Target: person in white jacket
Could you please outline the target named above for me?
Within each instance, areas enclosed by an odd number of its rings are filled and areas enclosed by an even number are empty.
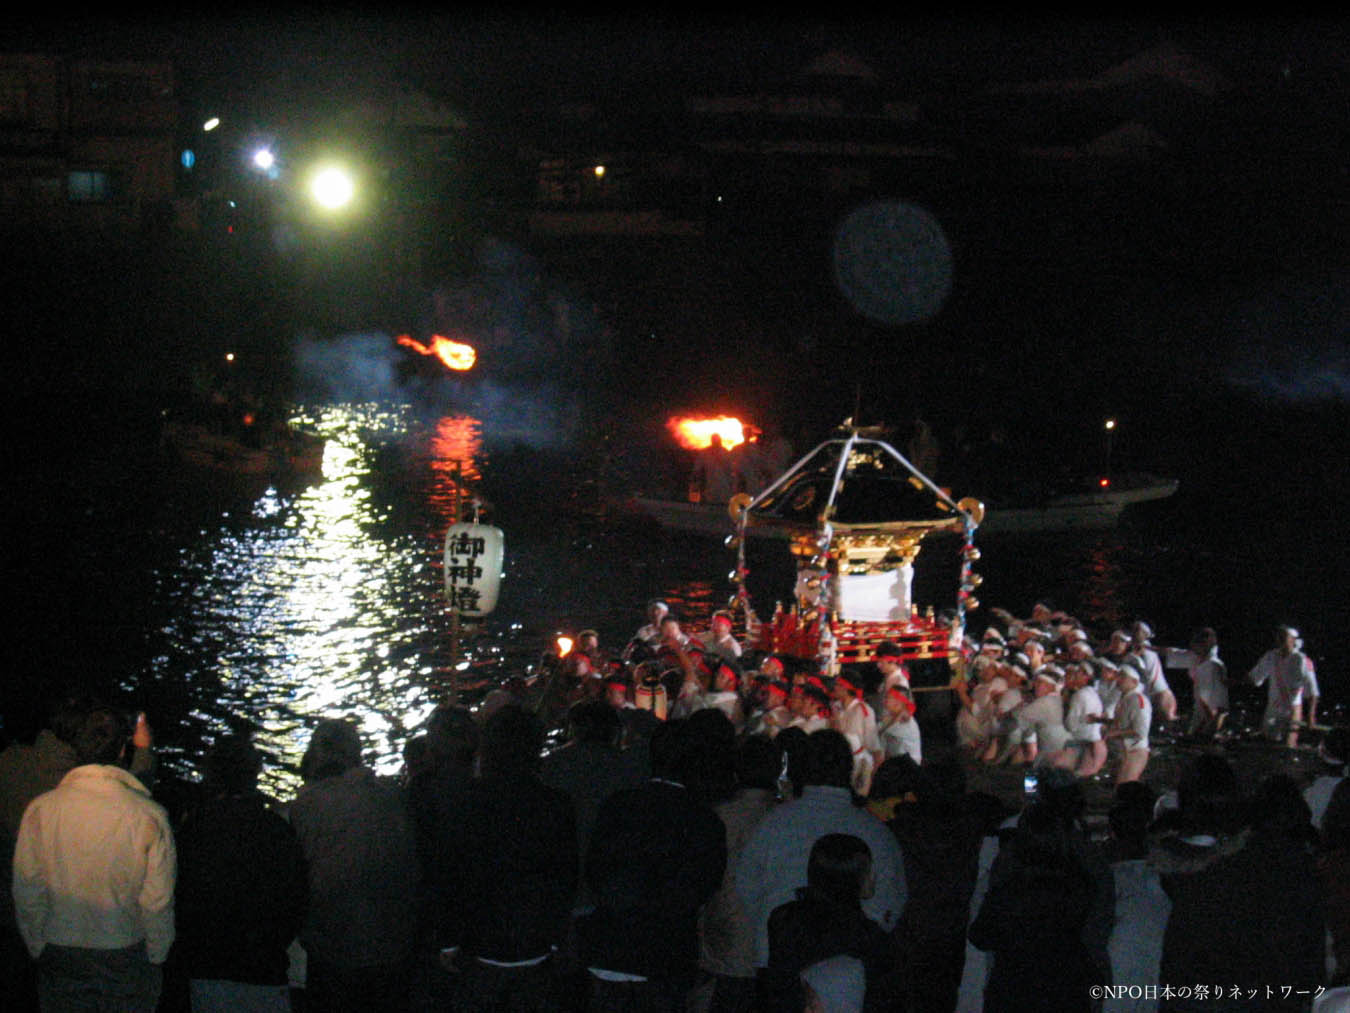
[[[1268,685],[1267,705],[1263,718],[1263,728],[1268,737],[1276,741],[1283,739],[1290,748],[1297,746],[1299,728],[1303,722],[1305,696],[1307,700],[1308,724],[1315,724],[1318,700],[1317,684],[1312,662],[1301,650],[1301,640],[1297,629],[1281,625],[1276,631],[1276,646],[1265,654],[1249,672],[1249,680],[1257,686]]]
[[[846,833],[861,838],[871,850],[874,891],[861,902],[864,912],[888,932],[894,929],[907,900],[903,853],[892,830],[865,809],[854,806],[851,785],[854,764],[851,749],[844,735],[827,727],[810,735],[803,760],[804,789],[801,796],[778,805],[761,820],[751,834],[734,866],[734,883],[755,941],[755,967],[768,967],[768,920],[774,909],[795,899],[798,889],[807,885],[807,865],[813,843],[829,833]]]
[[[94,709],[87,717],[74,742],[79,764],[54,789],[37,797],[28,807],[21,823],[14,856],[13,889],[17,924],[25,944],[38,965],[40,1003],[43,1009],[90,1008],[100,1004],[121,1002],[120,1009],[154,1011],[162,988],[161,968],[174,938],[175,846],[167,814],[138,779],[125,768],[130,730],[123,716],[109,709]]]
[[[1162,652],[1163,665],[1167,668],[1185,668],[1192,683],[1194,704],[1192,715],[1188,727],[1188,734],[1199,739],[1211,740],[1221,728],[1229,707],[1229,696],[1226,667],[1219,657],[1217,635],[1212,628],[1205,627],[1198,630],[1192,635],[1189,648],[1164,648]]]

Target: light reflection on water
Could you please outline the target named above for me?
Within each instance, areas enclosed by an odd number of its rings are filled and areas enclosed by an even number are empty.
[[[232,727],[251,722],[258,745],[286,766],[269,773],[268,789],[287,798],[296,786],[295,769],[316,719],[343,714],[356,718],[378,771],[397,772],[404,742],[437,702],[445,663],[436,646],[444,625],[435,530],[424,533],[392,526],[370,490],[375,442],[415,436],[415,422],[398,411],[370,406],[335,406],[300,413],[299,420],[327,437],[321,479],[285,495],[271,486],[255,501],[249,518],[206,532],[157,581],[182,603],[162,632],[170,649],[159,661],[169,672],[186,668],[193,680],[202,740]],[[443,533],[460,495],[454,483],[477,476],[475,420],[443,419],[429,445],[434,478],[430,500],[434,523]]]
[[[452,414],[427,423],[406,409],[369,405],[338,405],[299,410],[295,420],[327,438],[321,477],[295,488],[267,487],[243,510],[226,511],[155,575],[170,608],[151,678],[162,686],[182,677],[190,699],[178,773],[188,775],[211,740],[229,728],[251,727],[259,746],[278,762],[265,774],[267,789],[288,798],[298,784],[297,767],[317,719],[348,714],[359,723],[373,765],[383,773],[398,772],[404,744],[448,690],[452,661],[440,566],[443,532],[475,493],[488,463],[478,419]],[[598,627],[604,643],[616,651],[641,621],[646,598],[664,596],[693,629],[727,603],[732,556],[713,540],[598,530],[578,533],[565,525],[548,523],[507,529],[508,579],[503,586],[504,609],[488,623],[522,636],[527,646],[505,659],[500,637],[465,638],[465,658],[491,679],[497,662],[510,660],[517,672],[537,661],[551,633]],[[1097,548],[1088,565],[1093,610],[1117,610],[1123,581],[1109,549]],[[786,559],[753,567],[751,586],[762,618],[790,594],[791,565]],[[941,609],[949,561],[940,546],[921,559],[916,588]],[[523,631],[519,616],[539,623]]]
[[[478,636],[463,640],[466,682],[532,673],[555,633],[596,628],[604,646],[617,652],[643,621],[643,602],[664,596],[694,631],[728,600],[733,556],[715,539],[630,530],[562,517],[550,510],[574,473],[553,474],[490,458],[478,420],[461,413],[426,422],[407,409],[363,404],[303,408],[296,419],[327,437],[322,475],[303,483],[281,483],[217,500],[199,497],[170,554],[147,556],[154,575],[149,613],[158,616],[140,694],[159,711],[159,755],[172,776],[192,778],[210,741],[228,729],[249,729],[272,760],[263,787],[284,799],[298,787],[298,765],[316,721],[350,714],[364,732],[368,758],[381,773],[397,772],[405,743],[452,684],[451,637],[442,591],[441,539],[480,481],[514,470],[522,472],[487,519],[506,530],[506,570],[498,609]],[[1158,540],[1158,532],[1126,526],[1119,531],[1005,541],[983,539],[981,600],[1024,615],[1037,595],[1046,595],[1101,633],[1139,615],[1174,638],[1219,617],[1215,600],[1197,596],[1195,587],[1232,589],[1244,573],[1222,558]],[[762,619],[791,594],[792,570],[785,546],[752,542],[750,586]],[[959,563],[952,547],[934,543],[917,560],[914,596],[921,605],[952,606]],[[1238,643],[1232,629],[1226,642],[1233,660],[1254,658],[1259,645]],[[971,628],[982,631],[989,613],[976,612]]]

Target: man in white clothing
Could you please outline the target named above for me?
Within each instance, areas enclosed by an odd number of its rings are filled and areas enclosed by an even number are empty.
[[[1142,661],[1142,691],[1149,697],[1153,707],[1166,722],[1175,721],[1177,716],[1177,702],[1166,680],[1160,656],[1152,647],[1153,629],[1147,622],[1140,620],[1133,624],[1131,653]]]
[[[789,705],[795,714],[788,726],[798,727],[808,734],[830,727],[831,716],[830,695],[817,678],[813,677],[804,682],[794,684],[790,692]]]
[[[1099,658],[1096,666],[1097,676],[1095,687],[1102,705],[1101,715],[1108,720],[1114,717],[1116,706],[1122,694],[1117,678],[1120,667],[1119,663],[1109,658]]]
[[[120,714],[100,708],[86,718],[74,744],[80,762],[55,788],[31,802],[22,819],[14,857],[13,888],[18,928],[32,957],[38,962],[40,1000],[43,1009],[108,1008],[154,1013],[162,987],[161,968],[174,937],[175,846],[167,815],[137,778],[124,768],[130,729]]]
[[[807,864],[813,843],[829,833],[851,834],[863,840],[871,850],[874,885],[873,895],[862,900],[863,911],[889,933],[894,928],[907,899],[903,857],[897,839],[887,825],[853,803],[850,781],[853,769],[851,750],[844,736],[831,728],[810,735],[803,760],[804,789],[801,797],[779,804],[756,826],[735,865],[735,884],[748,922],[755,935],[755,967],[764,968],[768,963],[768,921],[773,909],[796,899],[797,889],[807,886]]]
[[[855,751],[855,764],[862,765],[861,753],[867,753],[871,759],[871,768],[875,769],[885,759],[877,731],[878,722],[876,712],[863,698],[862,688],[858,682],[858,676],[845,668],[836,676],[832,689],[832,726],[844,734],[856,736],[858,741]]]
[[[778,680],[765,680],[755,695],[756,704],[747,718],[747,731],[749,735],[762,735],[772,738],[783,728],[792,723],[793,713],[788,703],[790,689],[786,683]]]
[[[708,708],[720,709],[726,716],[739,736],[745,725],[744,707],[739,693],[740,679],[740,672],[725,660],[718,662],[712,677],[712,687],[701,695],[701,699],[694,704],[693,710]]]
[[[1121,740],[1123,756],[1114,783],[1118,785],[1125,782],[1140,780],[1149,758],[1150,752],[1148,735],[1152,716],[1152,709],[1148,697],[1141,689],[1142,674],[1138,659],[1130,658],[1119,670],[1116,678],[1122,694],[1117,706],[1112,727],[1106,734],[1108,739],[1117,738]]]
[[[1015,713],[1022,704],[1030,699],[1029,674],[1019,663],[1007,663],[1000,668],[1000,677],[1006,687],[996,695],[991,693],[995,715],[994,733],[983,757],[986,762],[993,763],[1005,760],[1022,745],[1022,731],[1016,724]]]
[[[1291,748],[1297,745],[1299,728],[1304,715],[1303,698],[1308,697],[1308,724],[1315,724],[1318,699],[1316,679],[1311,661],[1300,651],[1301,643],[1298,631],[1292,627],[1282,626],[1276,630],[1276,646],[1266,653],[1249,672],[1249,679],[1254,685],[1268,685],[1267,705],[1263,718],[1263,727],[1268,737],[1276,741],[1283,738]]]
[[[1206,627],[1193,633],[1189,649],[1165,648],[1161,654],[1166,668],[1186,668],[1192,683],[1194,707],[1187,734],[1204,739],[1212,739],[1221,728],[1229,706],[1229,699],[1226,668],[1218,656],[1217,635],[1213,629]]]
[[[1037,672],[1032,683],[1033,699],[1020,708],[1016,715],[1021,740],[1024,762],[1034,763],[1042,750],[1050,757],[1063,750],[1069,738],[1063,719],[1062,685],[1059,680],[1063,673],[1056,665],[1045,665]]]
[[[640,642],[653,650],[659,647],[662,641],[661,621],[669,612],[669,607],[666,602],[659,599],[653,599],[647,603],[646,608],[647,623],[638,629],[633,639]]]
[[[894,686],[886,691],[883,720],[877,729],[885,757],[889,759],[901,755],[909,755],[916,765],[922,764],[922,743],[920,727],[914,719],[915,701],[902,687]]]
[[[882,676],[881,689],[883,693],[892,686],[898,685],[908,690],[910,686],[909,674],[903,663],[902,649],[892,641],[886,641],[879,645],[874,653],[874,661]]]
[[[1059,767],[1075,770],[1079,777],[1091,777],[1101,770],[1107,759],[1108,751],[1103,736],[1101,719],[1104,712],[1102,701],[1096,689],[1091,683],[1091,667],[1086,663],[1069,666],[1066,670],[1065,683],[1070,696],[1064,719],[1068,740],[1062,750],[1050,758],[1050,762]]]
[[[708,646],[710,651],[718,655],[725,661],[738,662],[742,655],[742,646],[733,634],[733,622],[731,614],[725,611],[718,611],[712,616],[709,642]]]

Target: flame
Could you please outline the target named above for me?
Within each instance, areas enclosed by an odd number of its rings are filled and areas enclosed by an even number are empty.
[[[438,357],[449,369],[457,371],[466,371],[472,368],[476,361],[476,350],[470,345],[450,339],[440,335],[432,335],[431,344],[426,345],[405,334],[395,338],[398,344],[412,349],[423,355]]]
[[[724,449],[730,449],[753,438],[753,433],[746,432],[751,428],[734,417],[698,418],[676,416],[667,420],[667,427],[680,445],[686,449],[697,450],[707,449],[711,446],[713,433],[718,434]]]

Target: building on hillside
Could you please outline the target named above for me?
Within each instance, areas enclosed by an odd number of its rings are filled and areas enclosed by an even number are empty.
[[[922,201],[941,192],[981,200],[1010,181],[1036,192],[1081,189],[1086,202],[1124,177],[1163,180],[1174,171],[1181,140],[1234,90],[1231,82],[1172,43],[1163,43],[1090,77],[987,84],[962,90],[898,88],[864,61],[842,51],[824,52],[790,79],[729,93],[689,94],[655,109],[629,103],[612,108],[593,102],[560,104],[552,111],[551,128],[525,157],[533,160],[537,183],[530,231],[539,236],[704,236],[751,220],[770,223],[788,207],[797,221],[829,225],[843,210],[867,198],[901,196]]]
[[[9,225],[55,229],[126,229],[172,220],[175,193],[177,105],[174,70],[169,62],[67,58],[45,54],[0,54],[0,214]]]

